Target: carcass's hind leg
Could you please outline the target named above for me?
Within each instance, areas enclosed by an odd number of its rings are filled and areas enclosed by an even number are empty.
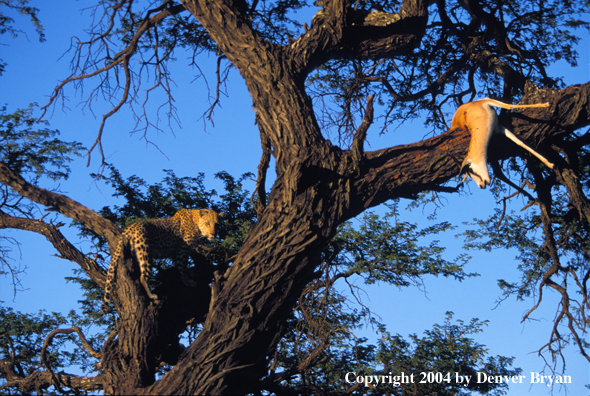
[[[555,168],[554,167],[554,164],[550,162],[544,157],[528,146],[519,139],[511,132],[507,129],[503,127],[503,132],[505,135],[507,137],[515,143],[521,147],[522,147],[528,151],[535,156],[551,169]]]

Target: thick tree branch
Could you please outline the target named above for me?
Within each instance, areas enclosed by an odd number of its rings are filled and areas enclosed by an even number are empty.
[[[11,228],[35,232],[46,237],[47,239],[59,253],[60,257],[76,263],[87,273],[89,277],[98,283],[102,287],[106,279],[105,271],[94,261],[81,252],[65,238],[58,228],[64,224],[51,225],[40,220],[14,217],[0,211],[0,228]]]
[[[43,395],[43,391],[53,385],[53,379],[51,373],[44,371],[36,371],[23,378],[15,378],[0,386],[0,391],[9,388],[16,388],[24,394],[28,394],[32,392]],[[99,375],[92,377],[79,376],[62,372],[54,374],[59,382],[65,384],[72,389],[90,391],[102,390],[103,375]],[[0,370],[2,370],[3,364],[0,360]]]
[[[7,165],[0,163],[0,182],[11,187],[22,196],[47,207],[50,210],[58,212],[65,216],[84,224],[89,229],[106,238],[110,246],[115,247],[121,231],[111,222],[97,213],[64,195],[52,192],[29,183],[18,174],[12,171]]]
[[[242,0],[228,1],[198,0],[182,0],[184,7],[204,26],[226,56],[244,74],[247,65],[252,58],[259,59],[272,50],[273,45],[265,40],[252,28],[250,19],[248,15],[248,8],[246,2]]]
[[[328,2],[326,7],[318,12],[313,18],[311,28],[287,48],[288,57],[292,60],[294,69],[301,70],[304,75],[329,59],[380,59],[409,52],[418,45],[425,31],[427,19],[427,2],[422,0],[403,0],[400,12],[396,14],[375,11],[369,12],[355,9],[350,6],[343,7],[347,2],[334,1]]]
[[[425,32],[428,15],[427,9],[428,5],[428,0],[403,0],[400,12],[396,14],[390,14],[391,20],[383,13],[372,12],[364,18],[362,23],[351,23],[350,28],[345,33],[343,44],[336,55],[340,58],[371,59],[380,59],[407,52],[418,46]],[[351,18],[355,18],[360,11],[351,12]]]
[[[446,132],[438,136],[416,143],[365,153],[368,171],[354,182],[356,195],[352,200],[359,205],[352,209],[352,216],[365,209],[380,204],[390,199],[407,196],[431,189],[446,182],[459,173],[459,165],[467,152],[470,136],[468,132],[457,129]],[[527,112],[512,114],[514,133],[535,148],[561,138],[574,130],[590,125],[590,83],[559,90],[530,93],[525,102],[550,102],[552,107],[547,110],[536,111],[534,119],[521,116]],[[513,154],[510,149],[492,154],[491,158],[504,159]]]
[[[433,189],[459,174],[461,161],[467,152],[470,137],[467,131],[456,129],[424,141],[406,145],[402,145],[387,149],[365,153],[366,159],[365,164],[368,171],[356,180],[354,189],[356,193],[353,202],[358,202],[359,206],[353,209],[353,216],[367,208],[376,206],[388,200],[401,197],[409,197],[425,190]]]

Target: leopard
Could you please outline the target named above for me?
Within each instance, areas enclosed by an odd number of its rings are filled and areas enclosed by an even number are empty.
[[[180,273],[184,275],[183,270],[192,251],[198,247],[197,242],[205,237],[209,240],[214,240],[220,220],[224,217],[223,213],[218,213],[210,209],[182,209],[173,216],[168,218],[139,221],[132,224],[125,229],[112,255],[105,285],[104,301],[101,306],[101,311],[106,314],[110,299],[110,295],[116,272],[117,265],[122,257],[126,243],[131,249],[132,254],[136,257],[140,267],[140,281],[144,287],[147,294],[152,300],[157,301],[159,297],[150,291],[147,281],[151,271],[150,259],[171,259],[174,266],[178,268]]]

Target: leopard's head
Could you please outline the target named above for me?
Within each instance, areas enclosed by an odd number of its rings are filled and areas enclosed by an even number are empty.
[[[202,235],[206,237],[210,240],[214,239],[217,232],[217,229],[221,219],[224,217],[224,213],[217,213],[210,209],[201,209],[193,212],[193,221],[198,227]]]

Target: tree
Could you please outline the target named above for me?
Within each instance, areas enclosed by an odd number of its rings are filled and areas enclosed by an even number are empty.
[[[147,90],[163,89],[173,111],[168,62],[183,47],[195,53],[194,62],[198,67],[200,53],[218,54],[218,82],[223,78],[222,64],[228,62],[240,72],[252,97],[263,152],[256,184],[256,220],[245,236],[235,256],[225,255],[211,285],[211,299],[205,308],[195,297],[210,287],[204,280],[195,291],[161,282],[168,298],[158,305],[151,302],[137,283],[132,259],[126,258],[116,282],[113,301],[119,318],[116,333],[104,340],[99,378],[106,392],[130,393],[232,394],[258,391],[268,372],[269,358],[288,329],[288,321],[303,292],[321,273],[324,250],[337,234],[340,225],[370,208],[398,198],[418,199],[428,194],[451,194],[460,191],[450,185],[467,150],[470,132],[458,129],[446,131],[443,108],[482,95],[526,103],[550,102],[549,109],[522,112],[523,116],[503,115],[502,122],[556,165],[552,173],[513,146],[492,145],[490,158],[495,175],[494,192],[502,196],[510,186],[540,208],[524,220],[499,212],[495,224],[525,231],[510,238],[494,239],[502,235],[485,224],[482,232],[494,243],[521,247],[526,267],[522,285],[507,285],[507,292],[522,295],[549,287],[558,291],[562,298],[554,332],[547,347],[558,354],[560,344],[567,341],[556,327],[565,320],[570,335],[586,358],[585,345],[579,334],[586,330],[589,220],[587,165],[588,133],[580,131],[590,123],[589,84],[565,87],[546,71],[548,66],[561,59],[575,65],[575,28],[587,26],[580,17],[588,2],[433,1],[403,0],[400,7],[384,2],[321,0],[311,22],[294,20],[292,12],[311,6],[298,2],[184,0],[181,4],[169,0],[144,6],[133,0],[98,0],[96,12],[105,12],[92,29],[89,40],[79,44],[71,76],[58,85],[49,102],[54,103],[66,85],[97,77],[101,80],[90,92],[89,101],[101,94],[117,99],[114,108],[104,115],[95,143],[88,152],[98,149],[104,162],[101,139],[109,118],[126,103],[138,102],[138,84],[152,71],[156,82]],[[4,159],[0,166],[0,179],[9,191],[80,223],[112,251],[121,232],[107,212],[99,214],[61,194],[45,190],[23,176],[15,162]],[[76,262],[92,281],[104,288],[105,269],[71,245],[53,224],[35,219],[28,213],[2,214],[2,228],[34,228],[51,240],[60,255]],[[376,118],[383,122],[383,129],[424,112],[429,126],[440,134],[414,143],[371,152],[364,149],[366,134]],[[156,372],[164,354],[192,319],[202,325],[197,338],[176,358],[174,368],[156,381]],[[272,154],[277,178],[267,195],[265,183]],[[541,241],[528,237],[531,227],[539,223],[545,235]],[[581,296],[578,302],[568,282],[572,278]],[[510,180],[497,161],[508,160]],[[151,125],[144,106],[139,120]],[[526,192],[527,180],[534,180],[534,192]],[[141,60],[139,68],[132,68],[134,58]],[[167,313],[175,311],[172,327]],[[480,239],[481,231],[469,235]]]
[[[271,359],[272,363],[257,389],[281,394],[367,391],[364,383],[355,381],[361,375],[397,375],[425,370],[440,371],[445,370],[443,354],[455,355],[462,366],[452,368],[459,373],[487,372],[497,375],[514,375],[519,371],[506,368],[512,361],[501,356],[484,359],[485,351],[468,336],[478,332],[485,323],[474,321],[470,326],[450,325],[451,314],[443,327],[437,326],[423,340],[413,335],[414,349],[398,335],[393,336],[373,318],[369,308],[350,309],[348,299],[334,288],[336,281],[358,275],[366,278],[368,283],[380,280],[403,288],[418,283],[424,275],[433,274],[460,279],[475,275],[462,272],[466,259],[461,256],[450,262],[441,257],[444,250],[434,242],[422,247],[418,241],[445,231],[451,226],[445,222],[420,231],[415,225],[400,221],[396,203],[384,218],[368,213],[360,230],[355,230],[349,222],[342,225],[337,236],[322,253],[322,264],[318,270],[322,275],[306,286],[286,324],[286,331]],[[102,388],[104,376],[86,377],[70,373],[73,366],[89,371],[98,358],[102,366],[113,358],[97,352],[117,327],[113,311],[104,317],[99,310],[103,295],[102,290],[79,269],[77,276],[68,279],[80,284],[85,293],[82,316],[71,312],[65,317],[58,313],[29,315],[7,309],[0,310],[2,322],[0,346],[6,359],[1,369],[7,381],[1,390],[16,390],[15,394],[32,391],[65,394],[69,388],[89,392]],[[161,183],[150,185],[136,176],[124,179],[116,169],[110,168],[110,176],[92,175],[113,186],[116,196],[124,197],[125,204],[115,208],[104,207],[100,213],[116,224],[124,224],[147,215],[163,217],[173,214],[177,206],[208,206],[224,212],[230,220],[223,225],[218,243],[204,249],[204,253],[189,270],[196,281],[202,282],[205,268],[221,269],[213,263],[227,263],[227,257],[237,253],[255,220],[256,213],[242,184],[251,175],[246,174],[237,180],[223,172],[215,175],[224,182],[225,193],[219,195],[221,202],[216,202],[217,192],[205,190],[203,176],[179,178],[169,170]],[[209,288],[201,287],[194,291],[192,311],[182,313],[189,305],[168,300],[166,327],[160,329],[157,377],[165,374],[176,364],[187,343],[191,344],[201,331],[202,316],[209,307]],[[178,271],[162,260],[157,263],[158,269],[153,286],[163,296],[182,285]],[[387,341],[377,348],[354,336],[354,331],[370,320]],[[102,265],[108,264],[105,239],[80,225],[82,238],[94,240],[95,260]],[[427,395],[436,390],[456,394],[466,391],[463,384],[442,382],[442,384],[414,385],[414,393]],[[435,360],[425,367],[424,356],[417,347],[424,343],[437,345],[436,350],[427,350],[429,357],[441,355],[442,366]],[[502,393],[505,385],[491,385],[489,391]],[[379,371],[385,359],[393,361],[383,374]],[[184,290],[177,294],[185,300],[192,291]],[[70,334],[66,339],[60,335],[76,332],[80,340]],[[479,391],[480,387],[474,384],[466,389]],[[192,318],[186,323],[177,321],[188,316]],[[95,333],[87,341],[83,333]],[[349,372],[348,382],[341,374]],[[75,344],[73,352],[66,347]]]

